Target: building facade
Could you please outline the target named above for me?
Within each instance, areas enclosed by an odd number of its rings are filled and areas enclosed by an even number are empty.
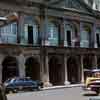
[[[44,82],[44,86],[60,85],[73,84],[81,83],[85,80],[87,75],[89,75],[86,71],[99,66],[100,68],[100,17],[95,14],[98,14],[94,11],[86,4],[80,0],[63,0],[45,1],[45,3],[33,1],[27,1],[23,2],[19,1],[13,2],[9,0],[9,4],[6,0],[1,2],[0,3],[0,15],[7,18],[7,21],[0,21],[0,81],[3,82],[7,79],[11,77],[18,76],[23,77],[28,76],[35,80],[41,80]]]

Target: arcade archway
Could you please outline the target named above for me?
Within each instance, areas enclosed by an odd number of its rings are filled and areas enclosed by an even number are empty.
[[[79,82],[80,81],[79,78],[79,74],[80,76],[79,70],[80,70],[76,59],[74,57],[70,57],[67,61],[67,65],[68,75],[68,80],[71,84],[75,84]]]
[[[40,64],[36,58],[30,57],[26,60],[25,66],[26,66],[25,70],[27,78],[28,77],[30,77],[34,80],[40,80]]]
[[[84,79],[86,80],[87,77],[91,76],[91,72],[90,71],[92,68],[93,67],[92,64],[93,61],[92,56],[86,55],[88,56],[85,56],[83,60],[84,72]]]
[[[54,85],[60,85],[64,84],[64,68],[62,59],[60,59],[57,57],[54,56],[50,58],[52,59],[49,60],[49,74],[50,82]]]
[[[19,72],[18,71],[18,66],[16,58],[11,56],[9,56],[5,58],[2,64],[3,67],[2,72],[2,76],[3,74],[2,79],[3,82],[9,78],[13,77],[18,76]]]
[[[100,57],[98,57],[97,62],[97,66],[100,70]]]

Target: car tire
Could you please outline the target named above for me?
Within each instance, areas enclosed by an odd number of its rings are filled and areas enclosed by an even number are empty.
[[[14,93],[18,93],[18,90],[16,89],[13,90]]]
[[[13,90],[9,90],[8,93],[11,94],[15,92]]]
[[[96,94],[99,95],[99,90],[96,90]]]

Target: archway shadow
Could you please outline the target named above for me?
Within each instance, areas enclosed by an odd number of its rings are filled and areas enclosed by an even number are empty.
[[[2,63],[3,68],[2,71],[2,76],[3,74],[2,78],[2,82],[3,82],[9,78],[15,77],[19,75],[18,64],[17,59],[15,57],[11,56],[7,56],[7,58],[6,56]]]
[[[26,76],[29,77],[30,77],[34,80],[40,80],[40,64],[37,59],[33,57],[30,57],[26,60],[25,65],[26,67],[25,68]]]
[[[49,61],[49,71],[50,81],[53,85],[57,86],[58,85],[63,85],[64,83],[64,78],[62,76],[63,74],[62,73],[64,69],[63,64],[63,60],[60,60],[62,59],[56,56],[52,56],[50,60]]]

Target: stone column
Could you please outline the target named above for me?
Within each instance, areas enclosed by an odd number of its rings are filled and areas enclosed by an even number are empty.
[[[97,48],[97,44],[96,35],[96,24],[94,22],[93,29],[93,34],[94,44],[94,48]]]
[[[81,64],[80,62],[81,66],[81,83],[84,83],[84,69],[83,62],[83,58],[84,56],[82,54],[80,61],[81,59]]]
[[[44,86],[47,87],[52,86],[51,82],[50,84],[49,75],[49,70],[48,59],[48,55],[45,55],[45,60],[44,64],[45,62],[44,69],[44,75],[43,76],[44,80],[43,78],[44,82]]]
[[[44,87],[49,87],[53,85],[50,83],[49,76],[49,72],[48,59],[48,55],[45,55],[45,51],[41,50],[42,51],[41,54],[41,58],[39,59],[41,59],[40,63],[41,61],[41,66],[40,70],[41,80],[43,81],[44,85]]]
[[[80,47],[82,47],[83,43],[81,39],[81,33],[83,30],[83,24],[84,23],[80,22],[80,38],[79,36],[80,42]]]
[[[45,45],[49,45],[48,38],[48,16],[47,12],[48,14],[48,9],[46,7],[45,11],[45,15],[44,24],[44,40],[45,38],[44,42],[45,40]]]
[[[68,45],[67,41],[66,30],[65,32],[67,22],[65,21],[63,22],[64,26],[64,46],[67,47]]]
[[[64,34],[65,36],[64,27],[64,19],[62,19],[60,23],[61,23],[60,26],[60,41],[59,42],[61,47],[65,46],[64,45]]]
[[[2,68],[3,70],[2,62],[0,60],[0,83],[2,83]]]
[[[20,77],[25,77],[25,59],[23,55],[22,54],[17,57],[18,62],[19,74]]]
[[[2,74],[3,68],[2,64],[4,57],[3,55],[0,55],[0,83],[2,83]]]
[[[25,40],[24,31],[24,15],[21,13],[19,13],[19,17],[17,23],[18,21],[18,24],[17,33],[18,31],[17,36],[17,42],[23,44],[25,44]]]
[[[93,48],[97,48],[97,44],[96,37],[96,24],[94,23],[91,30],[92,30],[91,36],[91,40],[92,46]]]
[[[41,16],[40,19],[40,28],[42,40],[41,41],[42,46],[47,45],[49,45],[48,40],[48,18],[47,11],[48,13],[47,8],[41,8],[40,11]]]
[[[93,0],[93,3],[92,7],[95,11],[96,9],[96,5],[95,0]]]
[[[64,55],[64,61],[65,73],[65,80],[64,84],[67,85],[71,83],[68,81],[68,76],[67,63],[67,57],[68,56]]]
[[[93,67],[93,68],[97,68],[97,57],[98,56],[94,55],[92,61],[93,59],[93,65],[92,63]]]

